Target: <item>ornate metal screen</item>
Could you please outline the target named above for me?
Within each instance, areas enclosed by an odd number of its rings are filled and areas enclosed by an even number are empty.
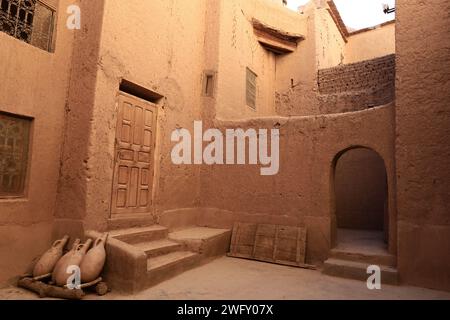
[[[48,6],[37,0],[0,0],[0,30],[20,40],[24,41],[47,51],[51,51],[54,16],[54,11]]]
[[[31,39],[33,20],[36,2],[36,0],[1,0],[0,23],[0,27],[2,31],[7,33],[12,36],[29,43]]]
[[[31,120],[0,113],[0,197],[11,196],[21,196],[24,194],[25,184],[28,162],[28,157],[29,141]]]

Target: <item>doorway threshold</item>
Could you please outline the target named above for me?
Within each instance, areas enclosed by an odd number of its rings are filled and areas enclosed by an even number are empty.
[[[342,229],[338,229],[338,244],[330,253],[330,257],[333,258],[346,260],[364,263],[394,267],[397,265],[396,256],[389,253],[388,250],[388,246],[384,240],[384,234],[382,231],[360,230]]]
[[[373,254],[375,255],[388,253],[388,246],[384,239],[384,231],[362,230],[342,229],[338,229],[337,237],[337,241],[338,245],[335,249],[342,251],[354,252],[356,253]]]

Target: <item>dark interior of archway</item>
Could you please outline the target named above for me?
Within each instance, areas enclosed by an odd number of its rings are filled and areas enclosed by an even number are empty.
[[[335,186],[336,214],[338,230],[338,244],[361,244],[365,242],[370,246],[386,245],[387,240],[388,220],[387,205],[388,191],[386,170],[383,159],[373,150],[362,148],[356,148],[346,152],[337,160],[335,171]]]

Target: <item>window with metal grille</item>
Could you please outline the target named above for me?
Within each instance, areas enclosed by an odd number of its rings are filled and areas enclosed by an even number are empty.
[[[248,68],[247,67],[246,76],[246,104],[253,109],[256,109],[256,105],[257,85],[257,75],[252,71]]]
[[[0,30],[20,40],[47,51],[52,51],[54,22],[55,20],[55,11],[44,3],[37,0],[0,0]]]
[[[32,120],[30,119],[3,113],[0,113],[0,197],[16,197],[23,196],[25,192],[25,185],[28,163],[28,156],[30,133],[30,129]]]

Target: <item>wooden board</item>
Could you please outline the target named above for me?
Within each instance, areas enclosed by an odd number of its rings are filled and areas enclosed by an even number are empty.
[[[283,226],[279,226],[277,236],[277,244],[276,249],[274,253],[274,259],[276,263],[285,264],[301,265],[305,264],[306,258],[306,228],[288,227]]]
[[[253,258],[257,260],[263,261],[274,262],[274,255],[277,243],[276,244],[277,238],[278,226],[272,225],[266,225],[260,224],[262,225],[257,225],[257,229],[256,234],[254,241],[254,251]]]
[[[234,226],[229,256],[249,259],[286,265],[311,268],[312,266],[305,265],[306,255],[306,246],[307,230],[303,227],[296,227],[262,224],[236,223]]]
[[[233,230],[232,238],[231,243],[231,253],[236,257],[247,258],[252,259],[254,252],[254,243],[257,229],[257,225],[255,224],[239,223],[235,223]]]

